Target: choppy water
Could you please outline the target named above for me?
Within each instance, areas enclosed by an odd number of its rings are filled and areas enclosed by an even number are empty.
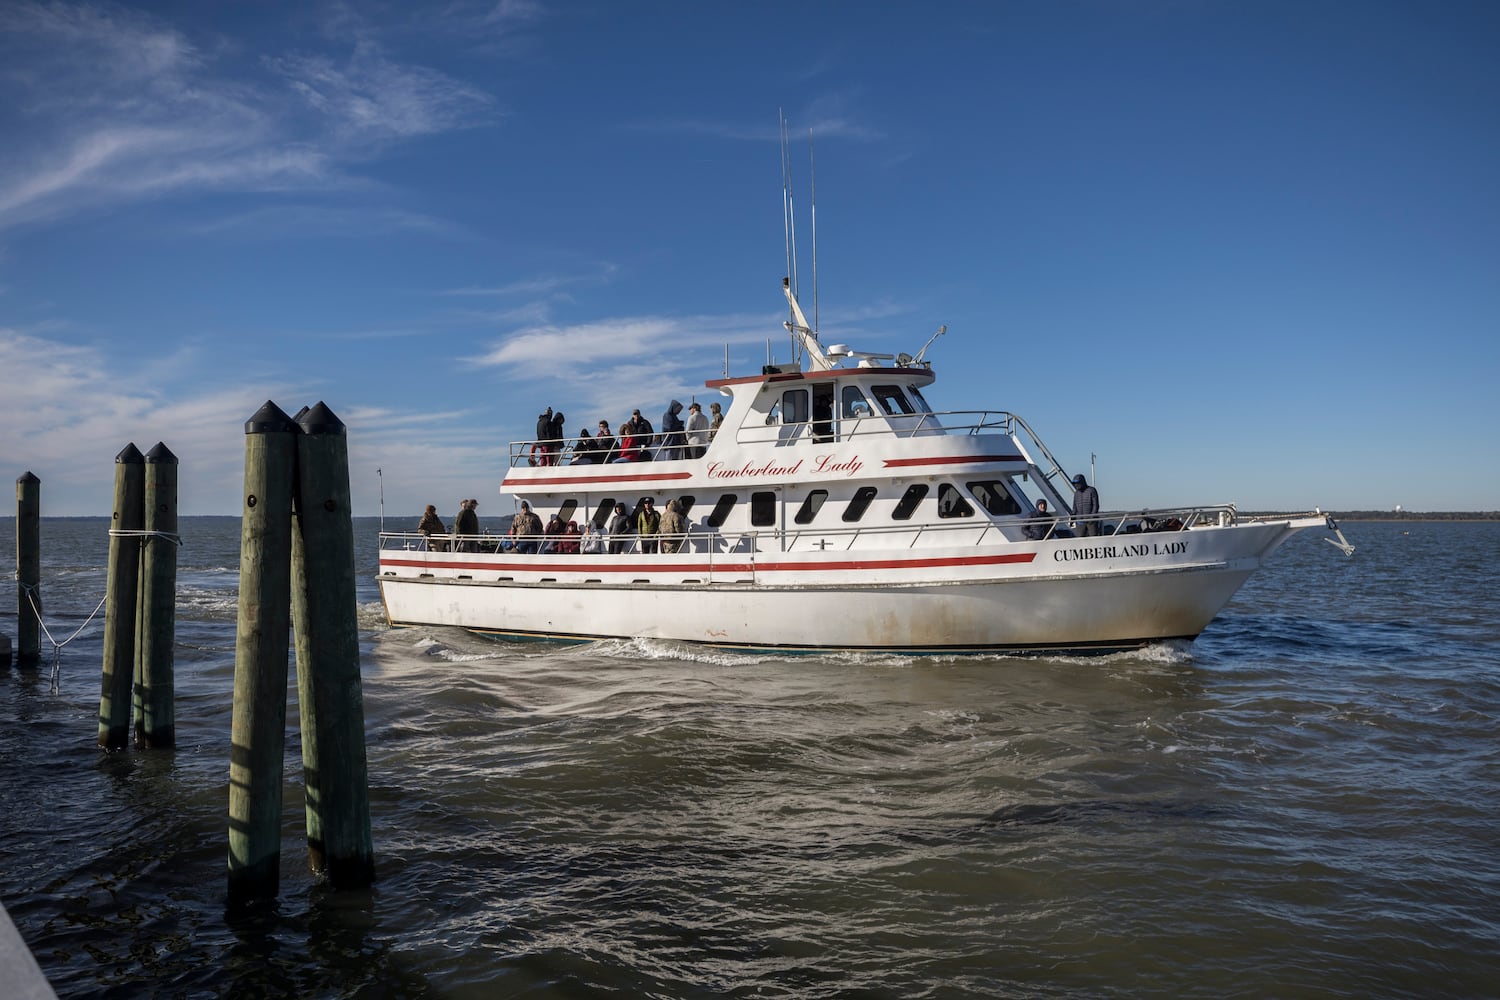
[[[93,624],[63,651],[56,694],[49,670],[0,672],[0,897],[62,997],[598,997],[1494,996],[1500,985],[1500,610],[1495,571],[1500,524],[1348,524],[1352,561],[1307,532],[1276,555],[1196,644],[1096,659],[739,656],[662,643],[608,642],[573,647],[509,644],[445,630],[386,629],[373,584],[375,522],[360,521],[364,687],[378,884],[368,893],[331,893],[307,876],[295,717],[290,717],[280,904],[244,918],[226,913],[227,786],[238,554],[237,519],[184,519],[177,624],[177,751],[101,753],[95,746],[103,627]],[[42,595],[53,634],[71,634],[104,594],[105,520],[44,519]],[[15,582],[0,580],[0,629],[15,639]],[[0,566],[13,567],[14,520],[0,519]]]

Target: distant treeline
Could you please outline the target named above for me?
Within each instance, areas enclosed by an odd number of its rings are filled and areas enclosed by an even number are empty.
[[[1329,511],[1337,520],[1344,521],[1489,521],[1500,520],[1500,511],[1440,511],[1436,512],[1375,510],[1356,510],[1352,511]],[[1279,514],[1288,512],[1265,512]]]

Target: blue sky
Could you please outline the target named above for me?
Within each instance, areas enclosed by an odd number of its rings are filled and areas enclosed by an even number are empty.
[[[8,0],[0,15],[0,474],[41,476],[44,514],[108,514],[116,452],[162,441],[178,455],[182,514],[240,512],[245,420],[270,398],[289,412],[322,399],[348,424],[356,512],[411,515],[432,501],[447,518],[468,495],[493,515],[508,442],[528,436],[544,406],[566,411],[569,432],[640,408],[656,422],[669,399],[710,398],[704,379],[759,371],[767,346],[785,360],[780,109],[792,132],[804,305],[812,312],[808,134],[817,183],[818,315],[824,341],[911,354],[943,323],[949,331],[927,351],[939,377],[928,398],[938,409],[1009,409],[1027,418],[1068,468],[1087,471],[1092,454],[1106,507],[1233,501],[1252,509],[1500,509],[1500,467],[1491,404],[1500,370],[1500,8],[1489,3],[1173,2],[723,4],[576,2],[51,4]]]

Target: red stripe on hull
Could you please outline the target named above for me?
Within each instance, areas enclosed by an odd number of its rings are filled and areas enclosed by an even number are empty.
[[[646,563],[623,563],[614,558],[607,561],[586,561],[580,557],[558,562],[527,559],[524,566],[502,565],[461,561],[431,561],[404,559],[381,559],[380,566],[436,569],[496,571],[521,569],[530,572],[558,571],[619,573],[660,572],[816,572],[836,570],[924,568],[1029,563],[1035,560],[1036,552],[980,556],[825,561],[809,562],[762,561],[755,563],[698,562]]]
[[[567,485],[609,483],[636,483],[666,481],[676,481],[693,478],[689,471],[648,475],[565,476],[507,477],[503,484],[503,488],[517,490],[532,486]]]
[[[889,468],[923,466],[984,463],[997,462],[1021,462],[1026,461],[1021,455],[975,455],[971,456],[945,456],[925,458],[899,459],[884,459],[884,467]]]

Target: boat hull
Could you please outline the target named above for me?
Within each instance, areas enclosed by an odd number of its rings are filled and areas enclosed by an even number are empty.
[[[887,558],[848,559],[846,553],[760,555],[754,563],[723,557],[716,564],[692,553],[651,556],[537,556],[383,553],[380,583],[388,617],[393,625],[444,625],[520,638],[583,640],[613,637],[643,637],[741,648],[797,651],[867,650],[909,653],[1111,651],[1197,637],[1271,550],[1296,531],[1322,521],[1292,521],[1162,534],[1067,540],[1002,547],[906,552]]]

